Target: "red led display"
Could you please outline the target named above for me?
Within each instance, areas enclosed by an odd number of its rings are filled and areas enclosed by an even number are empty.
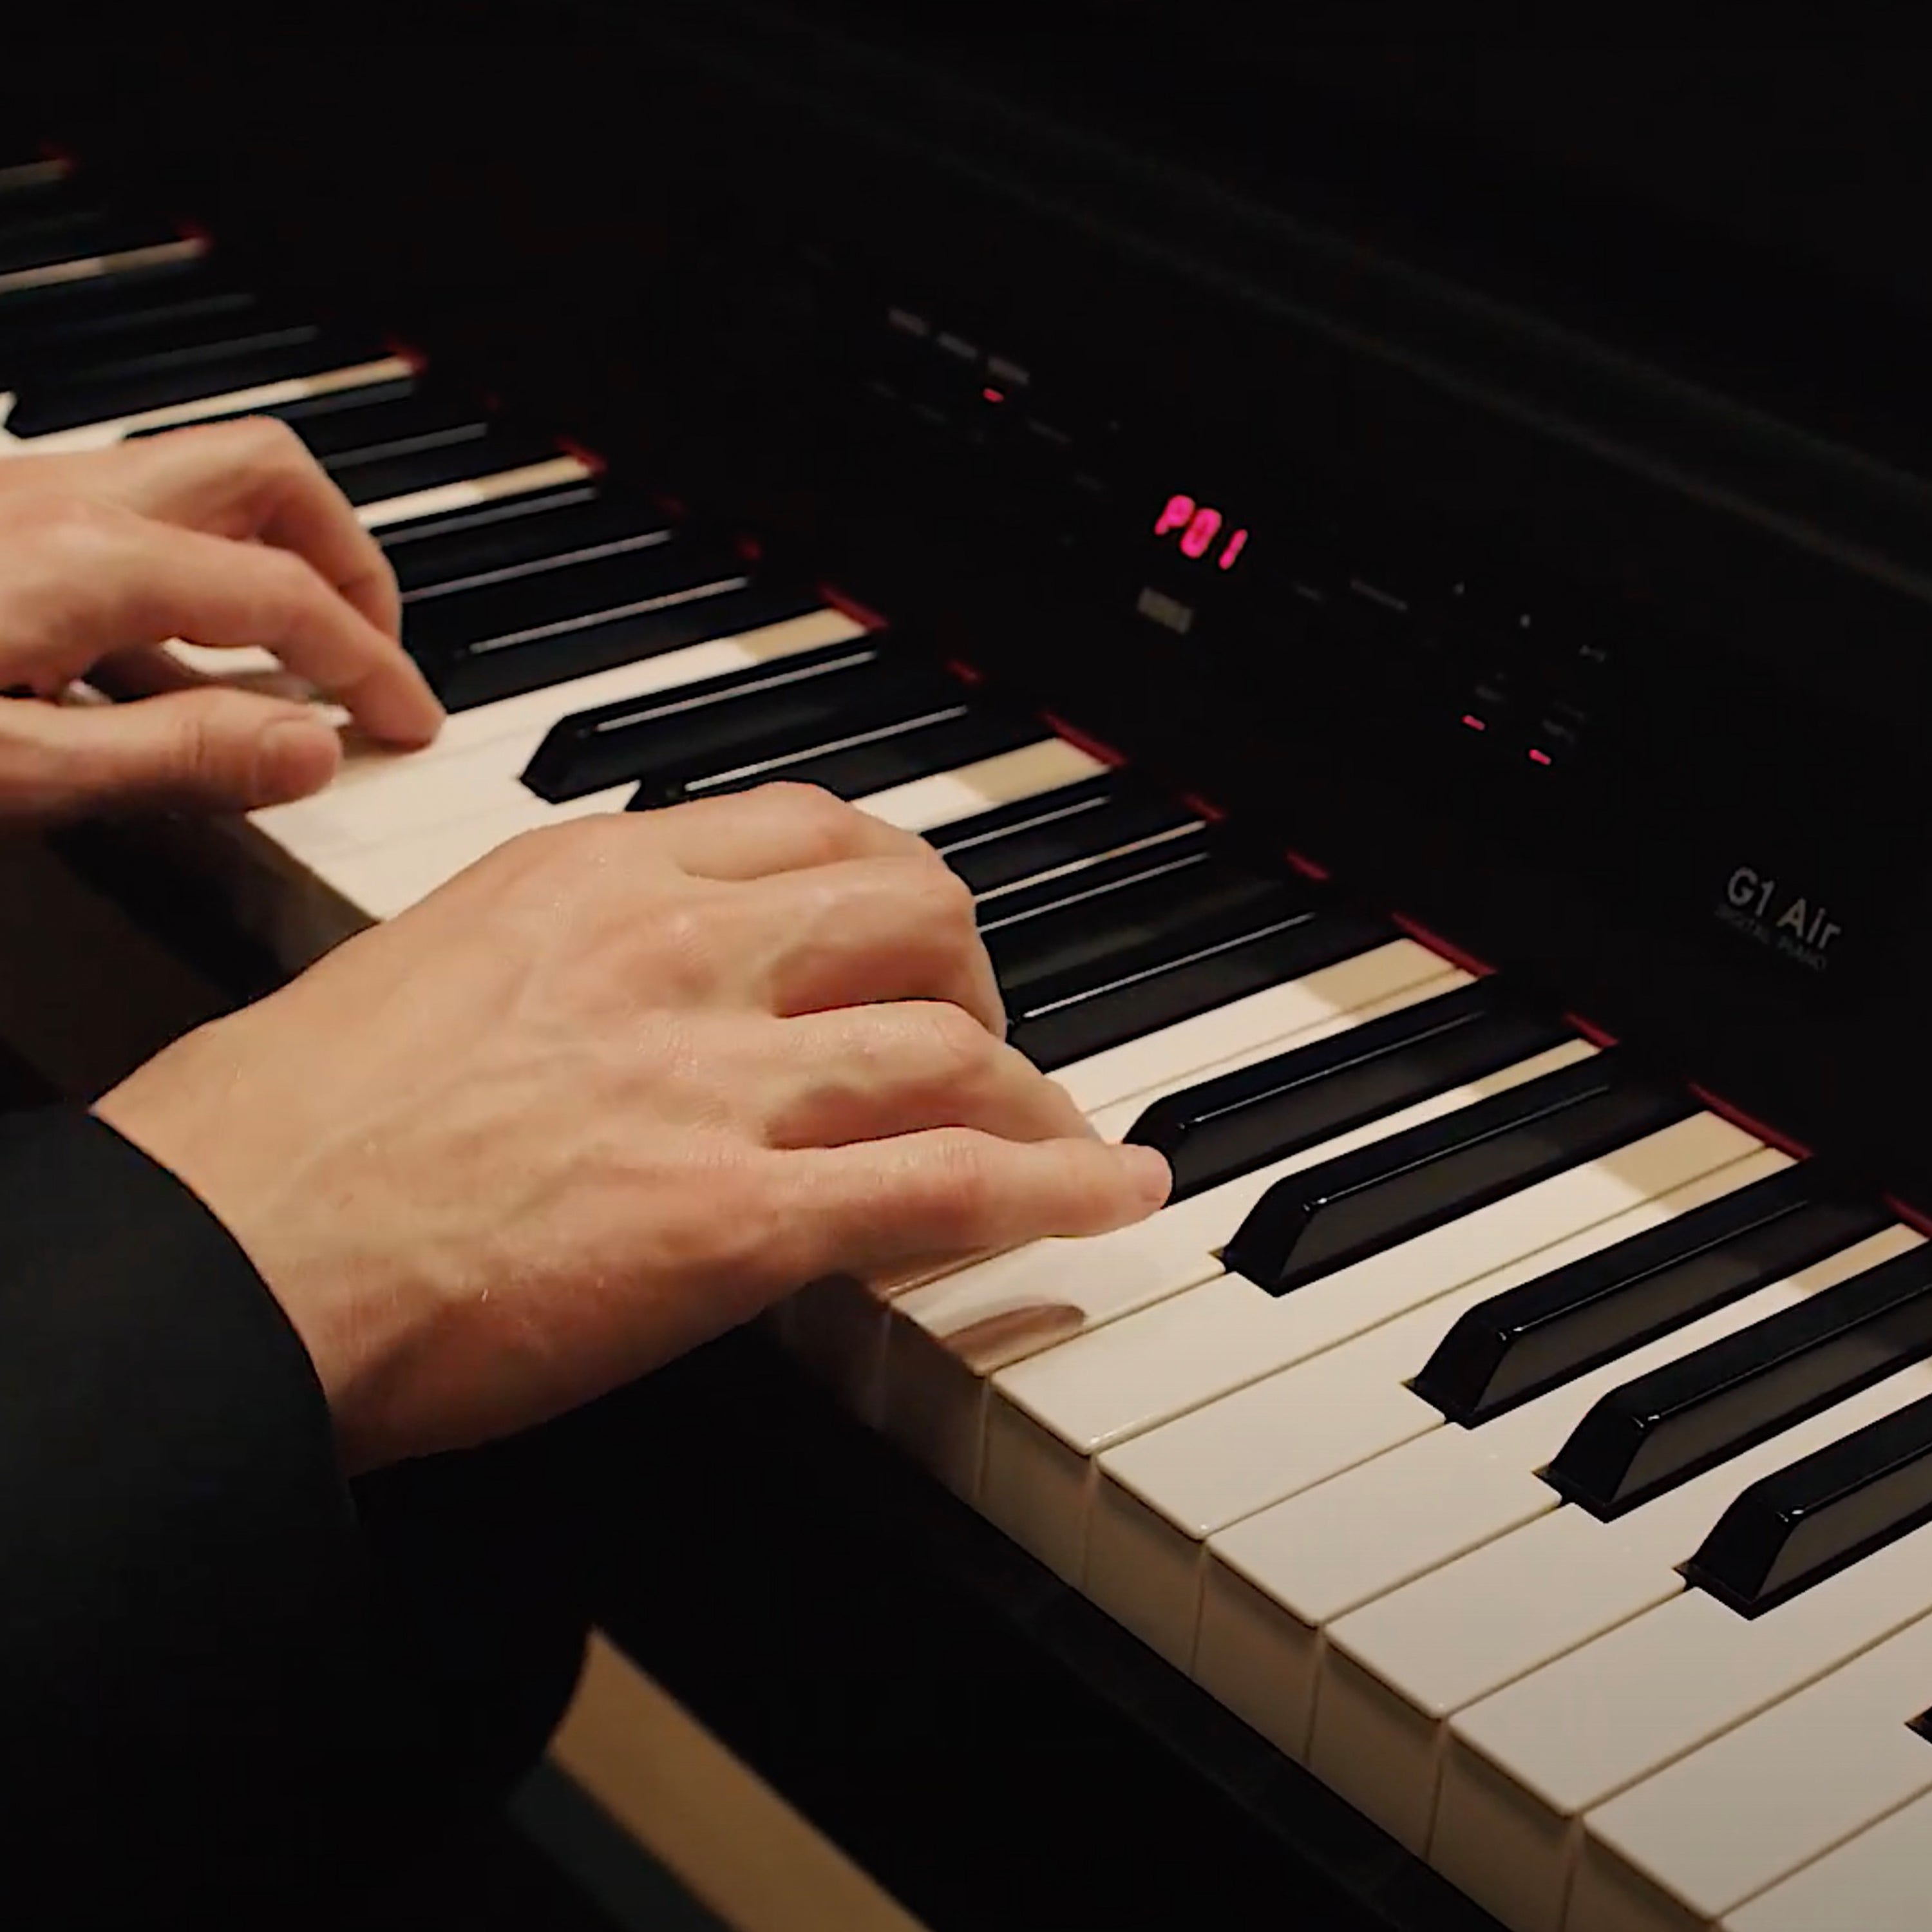
[[[1224,572],[1232,569],[1247,544],[1249,532],[1246,528],[1237,528],[1222,538],[1226,518],[1220,509],[1201,504],[1184,493],[1170,495],[1154,521],[1153,533],[1157,538],[1175,536],[1180,554],[1191,560],[1200,560],[1213,555],[1216,567]]]

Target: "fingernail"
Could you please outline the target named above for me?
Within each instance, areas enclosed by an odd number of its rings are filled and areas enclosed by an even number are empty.
[[[1137,1145],[1121,1145],[1118,1150],[1134,1189],[1150,1208],[1157,1208],[1166,1202],[1172,1186],[1172,1172],[1165,1157],[1152,1148]]]

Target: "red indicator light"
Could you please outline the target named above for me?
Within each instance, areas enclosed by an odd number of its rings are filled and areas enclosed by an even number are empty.
[[[1222,526],[1222,519],[1220,512],[1210,508],[1198,508],[1179,540],[1181,553],[1192,560],[1204,556]]]
[[[1539,748],[1531,748],[1527,754],[1531,761],[1546,767],[1552,764],[1552,758],[1549,753]]]
[[[982,388],[982,393],[983,400],[991,404],[1002,404],[1006,399],[1004,392],[990,386]]]
[[[1486,730],[1486,722],[1473,714],[1466,713],[1462,715],[1460,722],[1466,728],[1480,732]]]
[[[1218,560],[1218,568],[1225,572],[1232,569],[1248,540],[1249,532],[1244,527],[1232,532]]]
[[[1178,494],[1171,496],[1154,523],[1152,532],[1158,537],[1186,527],[1196,514],[1197,506],[1192,497]]]

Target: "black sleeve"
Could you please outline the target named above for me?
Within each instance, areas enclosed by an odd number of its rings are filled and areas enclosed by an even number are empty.
[[[422,1827],[461,1779],[450,1774],[449,1702],[422,1664],[434,1644],[388,1581],[335,1461],[328,1413],[305,1349],[238,1246],[182,1184],[92,1117],[61,1110],[0,1118],[0,1916],[28,1889],[40,1901],[22,1923],[95,1923],[129,1907],[147,1924],[186,1922],[224,1901],[318,1896]]]

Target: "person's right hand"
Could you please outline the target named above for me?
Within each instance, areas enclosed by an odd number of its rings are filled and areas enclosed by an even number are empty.
[[[635,1376],[823,1275],[877,1276],[1053,1235],[1095,1234],[1144,1216],[1165,1199],[1169,1177],[1157,1154],[1101,1143],[1065,1094],[1004,1042],[998,997],[966,890],[926,845],[817,791],[782,786],[655,813],[589,819],[516,839],[391,924],[352,939],[284,991],[179,1041],[99,1102],[99,1115],[194,1188],[248,1252],[311,1352],[352,1468],[468,1443],[532,1423]]]

